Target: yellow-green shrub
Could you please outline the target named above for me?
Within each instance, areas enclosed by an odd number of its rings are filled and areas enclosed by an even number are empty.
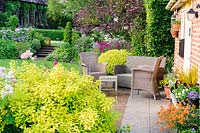
[[[126,62],[126,58],[129,53],[125,50],[119,50],[113,49],[115,50],[110,50],[106,52],[101,54],[99,57],[98,61],[101,62],[107,62],[107,65],[106,70],[108,74],[113,74],[114,72],[114,66],[117,65],[124,65]]]
[[[64,67],[59,64],[55,67],[50,70],[45,68],[42,68],[30,63],[23,62],[21,66],[12,65],[11,68],[15,73],[17,81],[14,85],[14,93],[2,99],[0,94],[0,131],[8,130],[7,127],[11,126],[13,131],[20,131],[29,133],[44,132],[52,133],[57,132],[71,133],[88,132],[98,133],[107,132],[115,132],[116,130],[115,122],[117,117],[116,116],[116,112],[112,111],[111,110],[113,99],[111,98],[107,98],[98,88],[99,82],[94,82],[92,77],[88,76],[83,76],[74,71],[67,71]]]

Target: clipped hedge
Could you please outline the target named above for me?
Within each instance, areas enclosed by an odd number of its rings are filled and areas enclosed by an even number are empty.
[[[115,123],[118,117],[117,113],[115,111],[111,111],[113,100],[113,98],[108,98],[98,89],[99,82],[94,82],[92,76],[85,76],[81,75],[74,71],[67,71],[62,65],[58,64],[53,68],[49,70],[39,67],[34,64],[26,62],[23,62],[20,66],[14,65],[17,63],[11,63],[11,69],[14,73],[17,80],[10,88],[12,91],[3,96],[0,94],[0,131],[12,132],[14,129],[14,132],[20,131],[24,132],[33,133],[41,132],[50,133],[56,133],[60,132],[67,133],[83,132],[100,133],[111,133],[116,132],[116,127]],[[0,77],[0,93],[2,89],[7,92],[7,90],[2,86],[6,85]]]
[[[34,29],[33,31],[40,33],[45,37],[48,37],[52,39],[50,40],[59,40],[57,39],[62,40],[63,40],[63,36],[64,32],[63,30],[59,30],[45,29]]]
[[[146,11],[146,23],[147,21],[146,28],[146,37],[147,51],[150,56],[156,56],[165,55],[166,58],[167,56],[167,69],[165,70],[170,70],[171,65],[172,67],[173,59],[170,58],[173,57],[174,51],[174,40],[171,36],[170,32],[171,26],[171,18],[172,12],[169,11],[165,9],[165,7],[169,1],[170,0],[144,0]]]
[[[168,55],[172,55],[174,52],[174,40],[171,36],[170,32],[171,22],[171,18],[172,12],[169,11],[165,9],[165,7],[169,1],[170,0],[144,0],[145,4],[146,12],[146,23],[147,21],[146,30],[146,36],[147,46],[149,54],[153,56]]]
[[[114,72],[114,66],[117,65],[125,65],[126,61],[126,57],[129,55],[128,51],[124,50],[119,50],[113,49],[101,54],[99,57],[98,61],[101,62],[107,62],[106,70],[108,74],[113,74]]]

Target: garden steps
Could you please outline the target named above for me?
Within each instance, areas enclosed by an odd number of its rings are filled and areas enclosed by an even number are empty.
[[[39,50],[37,51],[36,56],[39,57],[44,57],[42,58],[46,57],[54,51],[57,47],[55,46],[45,46],[43,47]]]

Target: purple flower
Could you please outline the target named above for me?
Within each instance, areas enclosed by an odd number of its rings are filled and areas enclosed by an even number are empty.
[[[192,91],[187,94],[187,98],[194,100],[199,98],[200,95],[195,91]]]
[[[192,127],[191,132],[195,132],[196,131],[194,127],[193,129]]]

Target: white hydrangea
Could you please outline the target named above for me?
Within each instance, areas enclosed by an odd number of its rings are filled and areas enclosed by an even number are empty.
[[[6,83],[5,84],[4,88],[0,88],[2,89],[0,92],[0,93],[2,97],[2,99],[8,95],[13,94],[13,90],[14,90],[13,86],[11,84],[16,82],[16,78],[14,76],[14,72],[13,71],[9,71],[8,73],[5,72],[6,68],[0,67],[0,77],[4,80],[2,81]]]
[[[21,54],[21,59],[29,59],[30,58],[31,60],[33,53],[29,50],[27,50],[27,51]]]

